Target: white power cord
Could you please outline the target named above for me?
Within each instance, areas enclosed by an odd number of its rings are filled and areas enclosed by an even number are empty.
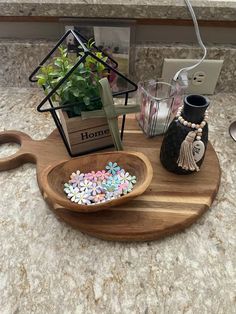
[[[193,21],[194,27],[198,42],[204,53],[202,58],[195,64],[191,66],[184,68],[180,69],[174,76],[172,80],[177,81],[178,77],[181,76],[182,76],[182,80],[186,82],[187,78],[187,74],[186,72],[191,70],[195,68],[203,62],[206,57],[207,53],[207,50],[205,46],[202,41],[201,37],[197,20],[195,13],[189,0],[184,0],[188,8],[191,15]],[[184,73],[181,73],[182,72]]]

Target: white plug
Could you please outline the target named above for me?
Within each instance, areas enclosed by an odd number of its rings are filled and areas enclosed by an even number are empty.
[[[174,75],[173,80],[176,81],[178,80],[182,72],[186,72],[191,70],[195,68],[202,63],[205,59],[207,54],[207,50],[205,46],[202,41],[201,37],[197,20],[195,13],[190,2],[190,0],[185,0],[185,2],[188,8],[192,18],[196,35],[198,42],[204,53],[202,58],[195,64],[191,66],[184,68],[181,69]],[[180,80],[182,80],[184,82],[186,80],[184,75],[183,80],[181,77]],[[188,84],[187,85],[188,87]]]
[[[185,89],[186,88],[188,87],[188,76],[187,71],[183,70],[184,71],[181,71],[178,77],[178,81],[181,87]]]

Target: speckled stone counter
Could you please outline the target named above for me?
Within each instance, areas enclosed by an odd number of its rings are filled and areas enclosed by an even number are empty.
[[[2,40],[0,43],[0,86],[5,87],[34,87],[35,84],[30,83],[28,78],[33,69],[35,69],[48,53],[54,46],[56,42],[48,41],[26,41]],[[130,60],[134,70],[133,80],[136,82],[149,79],[156,79],[161,77],[162,69],[164,58],[181,58],[198,59],[202,53],[200,48],[195,45],[187,45],[174,43],[170,45],[165,44],[147,45],[138,45],[133,48],[133,54]],[[236,89],[236,80],[234,79],[236,71],[236,45],[226,45],[208,45],[207,59],[224,59],[223,65],[216,88],[216,92],[234,92]]]
[[[228,134],[228,124],[236,118],[236,94],[220,94],[211,97],[210,122],[210,139],[218,155],[222,170],[222,179],[220,189],[212,208],[195,224],[184,232],[171,236],[160,241],[143,243],[118,243],[102,241],[83,234],[60,222],[43,201],[37,185],[35,165],[27,164],[17,169],[0,173],[0,241],[1,245],[0,256],[0,312],[5,314],[20,313],[40,313],[45,314],[83,313],[132,314],[141,313],[176,314],[180,313],[207,314],[215,313],[230,314],[235,313],[236,299],[235,288],[236,278],[235,274],[236,208],[236,144]],[[37,113],[35,107],[42,95],[36,89],[0,88],[0,130],[15,129],[28,133],[35,139],[43,138],[53,130],[54,126],[49,115]],[[6,145],[0,146],[0,157],[12,152],[12,146]]]
[[[94,18],[98,17],[109,18],[129,18],[138,19],[142,18],[147,19],[159,18],[163,19],[185,19],[190,17],[183,0],[129,0],[131,1],[119,0],[115,1],[109,0],[40,0],[27,0],[23,1],[19,0],[0,0],[0,16],[48,16],[71,17],[90,17]],[[236,19],[236,1],[206,0],[192,0],[191,2],[195,9],[198,19],[207,20],[226,20],[228,21]]]

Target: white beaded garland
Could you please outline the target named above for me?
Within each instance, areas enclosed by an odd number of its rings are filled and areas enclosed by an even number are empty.
[[[188,121],[187,121],[181,116],[183,108],[183,106],[181,106],[178,110],[176,117],[180,123],[187,127],[194,129],[196,129],[196,140],[201,140],[203,129],[205,126],[207,122],[208,118],[208,114],[207,109],[204,116],[204,120],[199,124],[192,123]]]

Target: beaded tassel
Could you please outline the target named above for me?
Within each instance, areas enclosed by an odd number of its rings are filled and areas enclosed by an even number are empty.
[[[182,168],[182,169],[194,171],[199,171],[199,169],[198,165],[197,165],[193,155],[193,142],[196,136],[196,132],[192,131],[190,131],[187,135],[185,139],[182,143],[180,148],[180,152],[178,160],[177,159],[178,166]]]
[[[205,112],[204,119],[200,124],[197,124],[189,122],[184,119],[181,114],[183,109],[183,106],[181,106],[178,111],[176,117],[181,124],[192,129],[195,129],[195,131],[190,131],[187,135],[185,139],[182,143],[180,149],[179,157],[177,161],[178,166],[182,168],[183,169],[193,171],[199,171],[200,169],[197,164],[193,154],[193,149],[195,138],[197,142],[202,143],[203,149],[205,150],[204,144],[201,140],[202,134],[203,129],[206,124],[208,119],[208,115],[207,111]]]

